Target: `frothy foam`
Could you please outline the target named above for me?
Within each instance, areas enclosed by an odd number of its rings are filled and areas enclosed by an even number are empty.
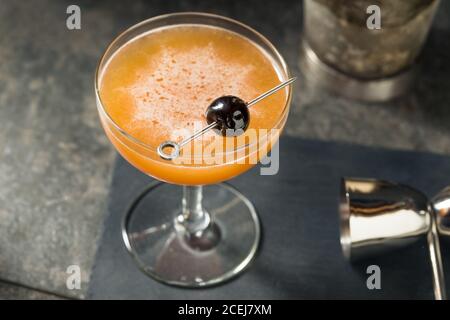
[[[128,125],[134,129],[154,127],[166,131],[159,133],[167,136],[174,132],[188,132],[194,130],[194,122],[205,121],[204,113],[208,105],[216,98],[223,95],[235,95],[241,97],[245,100],[252,98],[258,94],[248,84],[248,76],[252,71],[253,67],[226,60],[218,55],[212,45],[199,48],[194,48],[182,52],[167,48],[162,49],[159,57],[154,57],[147,69],[138,74],[137,81],[131,86],[123,88],[132,98],[134,106],[132,121]],[[183,135],[174,139],[181,139],[187,137]]]

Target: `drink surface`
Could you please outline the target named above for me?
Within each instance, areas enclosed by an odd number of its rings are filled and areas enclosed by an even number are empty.
[[[225,95],[235,95],[247,102],[281,82],[281,75],[272,60],[262,49],[248,39],[224,29],[200,25],[178,25],[154,30],[130,41],[112,56],[101,74],[99,85],[99,92],[103,106],[113,121],[128,134],[156,150],[159,144],[167,140],[173,140],[179,142],[206,124],[205,113],[207,107],[215,98]],[[252,107],[250,111],[250,122],[249,129],[271,129],[276,127],[282,118],[287,101],[287,90],[282,90]],[[133,161],[134,154],[126,148],[118,148],[121,153],[133,164],[142,170],[165,181],[174,182],[170,179],[161,177],[147,168],[145,163]],[[212,139],[226,139],[211,131],[194,143],[206,144]],[[106,131],[110,139],[117,133]],[[112,141],[117,148],[118,141]]]

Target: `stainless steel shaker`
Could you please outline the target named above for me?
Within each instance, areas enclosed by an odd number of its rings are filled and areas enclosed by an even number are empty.
[[[409,89],[414,78],[414,65],[427,37],[439,0],[304,0],[304,7],[302,53],[301,64],[304,71],[315,81],[331,90],[352,98],[370,101],[380,101],[387,100],[402,94]],[[370,16],[367,9],[374,5],[378,7],[380,12],[380,29],[369,28],[367,22]]]

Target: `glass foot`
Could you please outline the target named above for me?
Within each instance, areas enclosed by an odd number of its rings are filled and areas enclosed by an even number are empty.
[[[200,189],[197,203],[201,205],[202,218],[196,218],[194,214],[186,214],[186,189],[195,187],[183,187],[162,183],[155,183],[147,188],[133,203],[125,217],[122,229],[122,234],[127,248],[143,272],[155,279],[167,284],[188,287],[199,287],[218,284],[238,275],[252,260],[256,253],[260,238],[260,223],[254,207],[249,200],[231,186],[224,184],[206,186]]]

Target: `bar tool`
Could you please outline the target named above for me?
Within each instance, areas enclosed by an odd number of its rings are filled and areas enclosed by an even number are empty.
[[[450,186],[445,188],[432,199],[432,205],[434,210],[436,214],[437,226],[439,234],[445,236],[450,236]]]
[[[430,29],[434,16],[439,4],[439,0],[377,0],[304,0],[302,45],[300,62],[303,71],[312,83],[347,97],[371,102],[388,100],[404,94],[411,86],[415,77],[419,57]],[[372,22],[376,20],[376,27]]]
[[[434,294],[436,300],[446,299],[445,283],[436,221],[435,210],[439,208],[448,216],[450,205],[449,189],[442,193],[432,202],[428,201],[427,197],[421,192],[408,186],[387,181],[372,179],[350,178],[342,178],[341,185],[340,202],[339,206],[340,218],[341,244],[344,255],[351,261],[355,261],[360,258],[407,246],[423,237],[427,238],[430,261],[432,269]]]

